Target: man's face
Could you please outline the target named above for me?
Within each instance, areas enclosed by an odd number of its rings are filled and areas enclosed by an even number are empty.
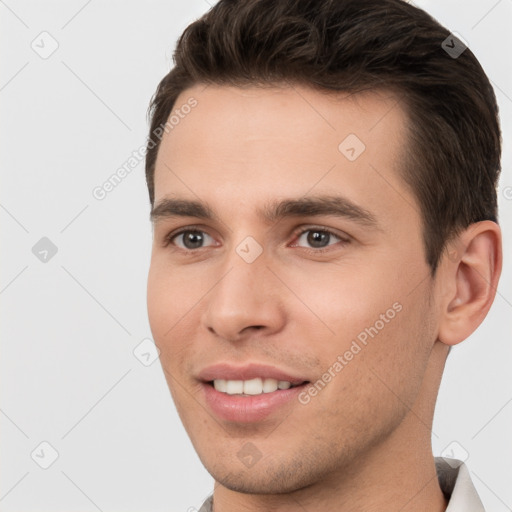
[[[155,220],[154,241],[148,284],[149,320],[165,375],[179,414],[201,460],[216,481],[233,490],[258,493],[289,492],[345,470],[387,441],[406,417],[428,436],[428,429],[419,418],[410,420],[436,336],[435,301],[430,301],[433,283],[424,255],[419,209],[416,199],[398,175],[398,166],[406,150],[405,115],[393,96],[383,93],[329,96],[306,88],[242,88],[200,85],[187,90],[177,99],[175,110],[193,97],[197,102],[162,139],[155,170],[155,208],[166,198],[206,203],[215,217],[159,215]],[[253,363],[270,366],[307,384],[295,389],[254,396],[235,396],[217,391],[204,379],[206,369],[224,362],[236,371]],[[341,198],[342,214],[304,212],[296,206],[274,219],[262,216],[280,201],[312,201],[324,197]],[[184,228],[189,230],[166,243],[166,237]]]

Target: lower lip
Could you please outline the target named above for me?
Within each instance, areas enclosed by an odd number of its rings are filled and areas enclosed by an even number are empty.
[[[230,422],[247,423],[257,422],[263,420],[286,404],[297,398],[299,394],[303,391],[308,383],[284,390],[277,390],[273,392],[250,396],[231,395],[217,391],[210,383],[203,383],[204,396],[207,404],[212,411],[220,418]]]

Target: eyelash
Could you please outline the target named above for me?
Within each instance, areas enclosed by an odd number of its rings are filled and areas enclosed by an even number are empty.
[[[350,240],[325,227],[313,226],[307,226],[296,229],[293,233],[293,238],[300,238],[301,235],[310,231],[315,231],[328,234],[340,240],[341,247],[350,243]],[[187,226],[165,236],[163,247],[168,247],[176,237],[184,233],[191,232],[207,233],[198,226]],[[324,248],[313,248],[299,247],[307,252],[314,254],[322,254],[330,251],[331,244]],[[188,254],[192,254],[199,251],[200,249],[204,249],[207,247],[203,247],[196,249],[185,249],[176,246],[176,249]]]

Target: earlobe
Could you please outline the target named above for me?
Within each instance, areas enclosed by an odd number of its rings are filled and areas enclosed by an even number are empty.
[[[501,230],[495,222],[489,221],[482,221],[471,225],[456,238],[457,251],[447,251],[444,258],[446,277],[451,280],[450,294],[446,295],[442,307],[438,337],[440,341],[448,345],[458,344],[474,332],[486,316],[494,300],[502,266],[502,251]]]

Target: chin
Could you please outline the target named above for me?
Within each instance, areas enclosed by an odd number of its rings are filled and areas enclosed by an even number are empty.
[[[270,494],[286,494],[306,488],[322,478],[319,474],[317,479],[312,468],[306,468],[302,461],[299,462],[289,459],[286,464],[278,461],[273,462],[260,460],[251,467],[246,467],[237,460],[230,464],[226,462],[220,463],[207,464],[201,459],[206,469],[216,482],[229,490],[241,493],[261,495]]]
[[[273,495],[290,493],[299,490],[301,486],[293,482],[271,478],[267,475],[263,475],[259,474],[255,475],[250,474],[242,476],[233,471],[232,473],[224,474],[223,477],[214,477],[215,481],[219,484],[228,489],[235,492],[247,494],[264,495]]]

